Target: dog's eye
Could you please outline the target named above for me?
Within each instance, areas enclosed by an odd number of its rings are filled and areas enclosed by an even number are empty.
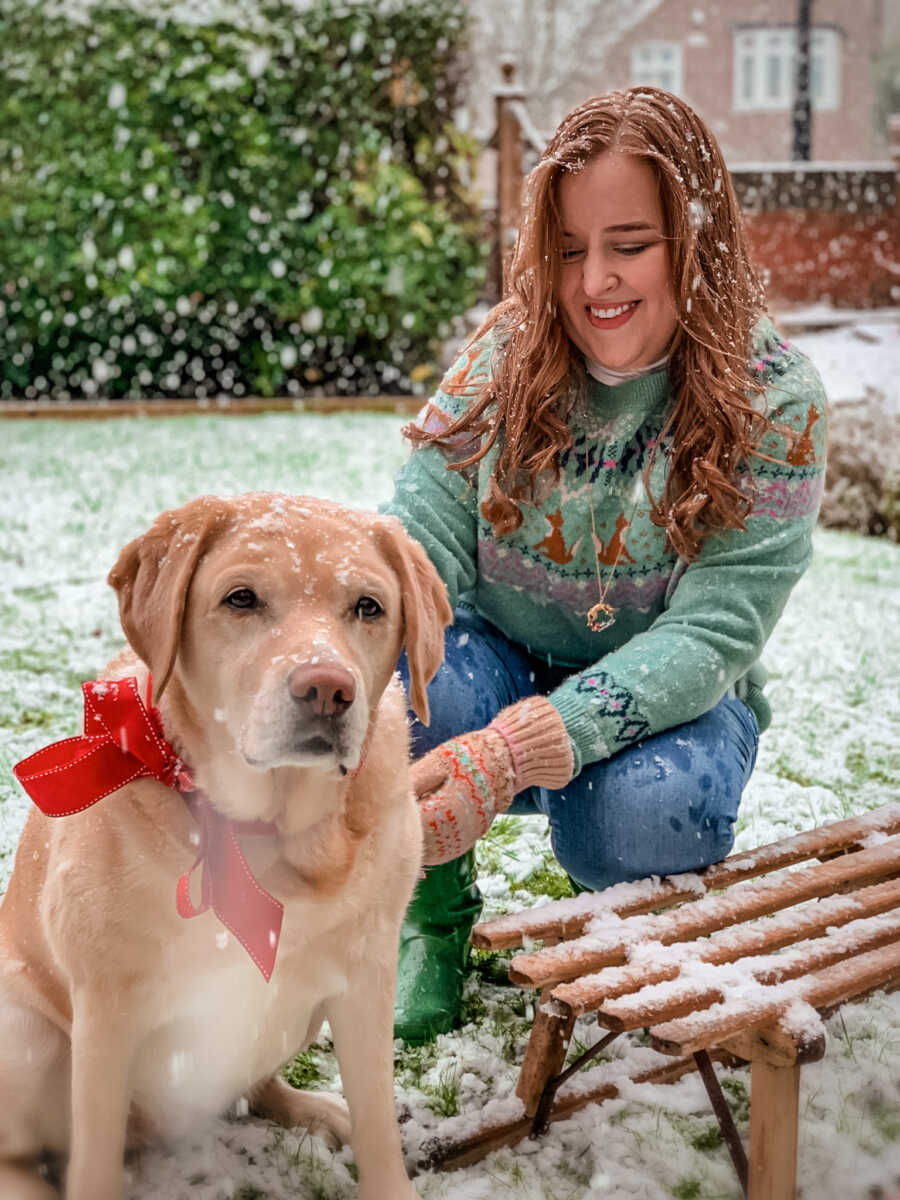
[[[250,610],[260,607],[260,602],[258,596],[252,589],[245,587],[241,587],[229,593],[223,600],[223,604],[234,609],[245,610]]]
[[[375,619],[382,615],[384,610],[379,602],[370,596],[363,596],[357,601],[354,612],[361,620],[370,621]]]

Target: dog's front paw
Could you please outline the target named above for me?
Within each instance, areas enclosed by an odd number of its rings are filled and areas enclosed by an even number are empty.
[[[321,1137],[331,1149],[350,1142],[351,1125],[348,1107],[341,1097],[325,1092],[312,1092],[295,1089],[279,1076],[274,1076],[259,1087],[252,1098],[251,1107],[255,1113],[288,1128],[305,1128]]]
[[[342,1098],[326,1093],[298,1092],[297,1096],[303,1098],[304,1104],[298,1107],[298,1112],[303,1114],[299,1120],[291,1122],[292,1125],[305,1127],[312,1133],[322,1138],[330,1149],[337,1149],[351,1141],[351,1121],[347,1105]]]

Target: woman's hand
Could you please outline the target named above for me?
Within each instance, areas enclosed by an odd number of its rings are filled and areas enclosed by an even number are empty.
[[[424,863],[430,865],[450,861],[470,849],[485,832],[496,814],[508,808],[514,796],[514,780],[511,756],[503,736],[489,727],[443,743],[412,766],[413,787],[419,802],[425,842]]]
[[[486,831],[497,814],[507,810],[518,792],[535,785],[559,789],[571,779],[573,763],[571,745],[559,712],[544,697],[530,697],[502,711],[486,728],[449,739],[412,766],[412,785],[419,802],[425,840],[424,863],[429,866],[453,860],[471,848]]]

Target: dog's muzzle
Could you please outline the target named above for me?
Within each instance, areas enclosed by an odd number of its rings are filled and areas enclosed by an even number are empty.
[[[288,679],[288,690],[295,703],[298,717],[296,751],[303,755],[334,755],[340,763],[346,752],[346,733],[344,717],[349,711],[356,697],[356,683],[350,672],[337,664],[306,663],[295,667]]]
[[[294,665],[288,675],[280,680],[255,709],[241,739],[241,748],[248,763],[260,769],[282,765],[337,767],[344,773],[357,767],[368,722],[368,709],[364,689],[349,670],[339,663],[307,661]]]

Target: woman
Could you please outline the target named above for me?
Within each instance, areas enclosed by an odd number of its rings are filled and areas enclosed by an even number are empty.
[[[413,726],[414,783],[421,802],[429,870],[410,907],[402,938],[395,1032],[411,1041],[423,1041],[458,1021],[468,934],[480,907],[472,848],[497,812],[547,814],[555,854],[576,885],[595,890],[623,880],[704,867],[729,853],[740,797],[754,764],[759,731],[770,721],[759,657],[793,587],[809,563],[824,468],[824,394],[816,371],[764,318],[764,294],[752,268],[729,175],[713,135],[682,100],[654,88],[634,88],[591,99],[566,117],[527,181],[521,225],[504,301],[494,308],[407,434],[414,446],[387,507],[424,546],[448,588],[456,613],[443,668],[430,687],[431,727]]]

